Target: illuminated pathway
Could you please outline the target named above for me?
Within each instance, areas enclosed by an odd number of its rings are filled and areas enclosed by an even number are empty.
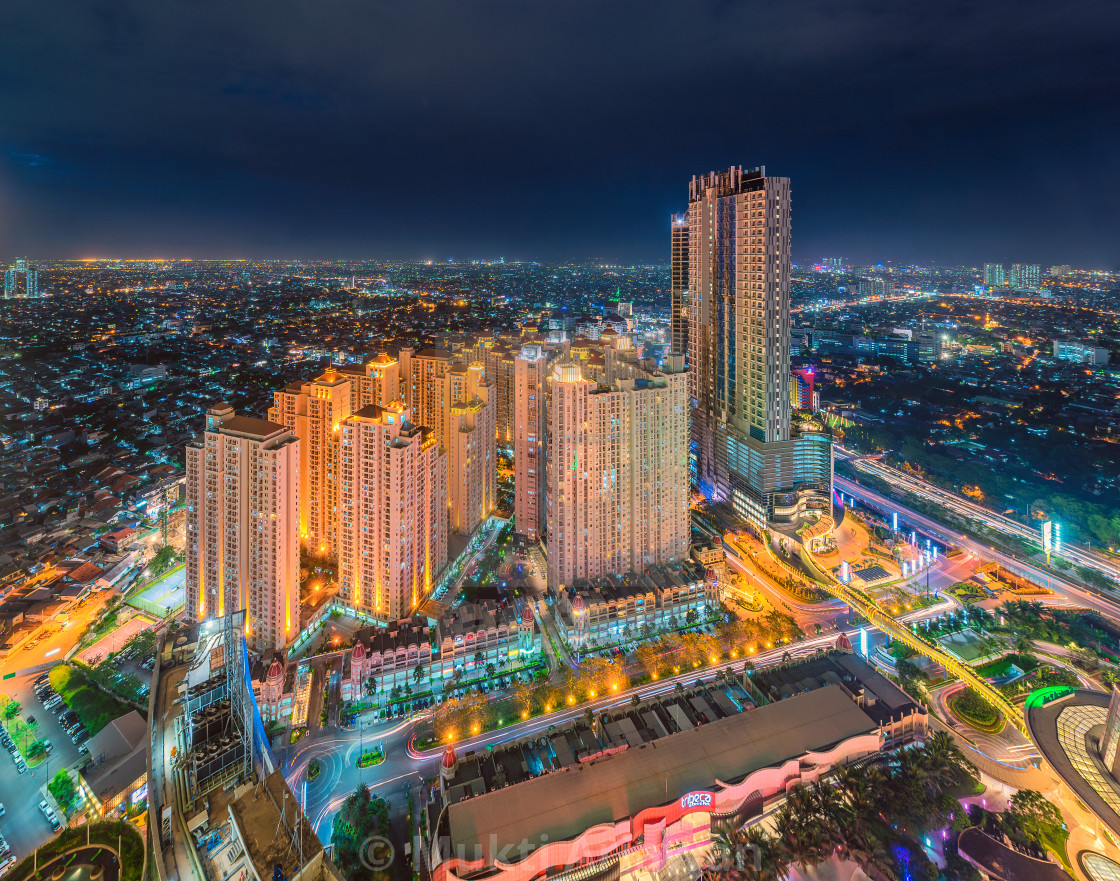
[[[1023,733],[1027,733],[1024,719],[1020,710],[985,680],[975,674],[969,666],[930,642],[913,633],[905,624],[900,623],[882,608],[880,604],[862,591],[838,582],[831,582],[820,585],[823,589],[845,602],[859,615],[891,637],[904,643],[926,657],[934,661],[985,698],[992,706],[1002,712],[1009,723]]]

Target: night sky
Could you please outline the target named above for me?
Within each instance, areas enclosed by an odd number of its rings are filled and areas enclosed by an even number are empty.
[[[1120,2],[1101,0],[715,2],[409,0],[392,4],[373,0],[10,0],[0,7],[0,262],[19,256],[202,256],[668,261],[668,214],[684,209],[690,175],[739,163],[793,178],[795,261],[841,256],[857,261],[968,263],[996,260],[1120,267]]]

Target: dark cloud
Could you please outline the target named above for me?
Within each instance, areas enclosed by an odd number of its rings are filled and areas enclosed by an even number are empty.
[[[681,207],[691,174],[736,163],[765,165],[794,179],[796,257],[804,260],[830,253],[865,259],[976,261],[991,259],[1117,264],[1120,84],[1114,54],[1120,31],[1120,5],[1102,2],[795,2],[539,2],[306,0],[113,0],[40,3],[22,0],[0,6],[0,222],[8,251],[35,254],[142,253],[351,255],[666,258],[666,215]]]

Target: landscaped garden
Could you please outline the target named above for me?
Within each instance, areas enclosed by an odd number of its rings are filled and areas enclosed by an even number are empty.
[[[980,586],[966,582],[956,582],[950,587],[948,592],[960,600],[965,603],[972,603],[980,601],[987,598],[987,594]]]
[[[373,795],[368,786],[363,784],[343,801],[332,822],[331,835],[332,859],[348,881],[387,881],[395,877],[391,861],[392,851],[387,839],[389,807],[388,802]],[[370,868],[371,859],[384,867],[377,869]]]
[[[94,822],[73,829],[67,828],[38,848],[37,854],[28,855],[13,867],[6,876],[6,881],[43,880],[42,868],[51,862],[53,858],[69,850],[86,845],[88,836],[89,843],[115,849],[120,846],[121,881],[140,881],[143,873],[145,844],[142,836],[132,824],[124,821],[111,822]],[[36,863],[40,868],[39,873],[34,870]]]
[[[970,686],[966,686],[950,698],[948,702],[950,710],[962,721],[980,731],[990,733],[998,732],[1003,726],[1003,716]]]
[[[383,762],[385,757],[382,749],[378,747],[374,749],[363,751],[357,760],[356,764],[358,768],[368,768],[379,764]]]

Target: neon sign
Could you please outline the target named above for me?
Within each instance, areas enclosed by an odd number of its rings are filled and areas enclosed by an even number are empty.
[[[685,810],[702,807],[711,807],[713,797],[711,792],[693,792],[683,796],[680,800],[680,809]]]

